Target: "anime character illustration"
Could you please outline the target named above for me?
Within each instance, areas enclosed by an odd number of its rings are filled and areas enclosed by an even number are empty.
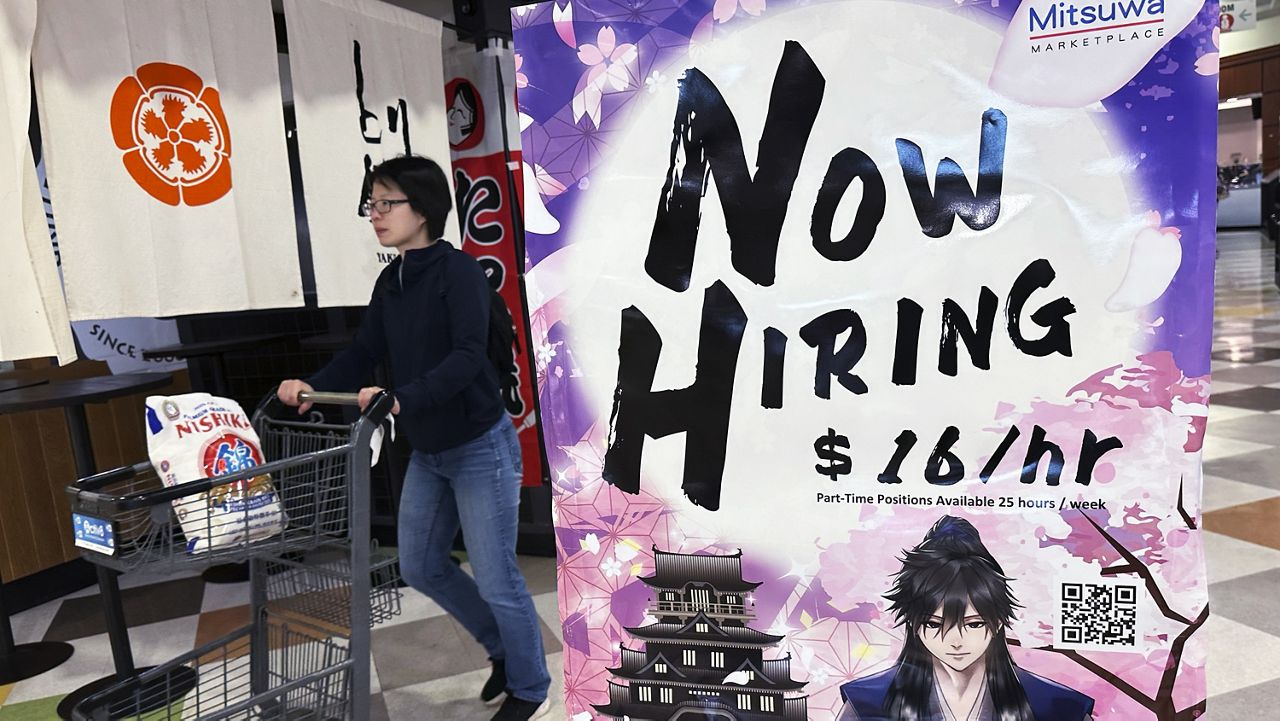
[[[452,89],[452,95],[447,113],[447,127],[450,146],[459,150],[471,137],[477,128],[479,113],[479,103],[475,89],[470,82],[463,81],[456,84]]]
[[[1010,588],[1010,581],[968,520],[946,515],[936,522],[919,545],[905,552],[891,589],[885,596],[906,640],[896,665],[885,671],[849,682],[840,688],[845,703],[838,721],[1090,721],[1095,701],[1086,695],[1018,667],[1010,655],[1005,634],[1019,605]]]

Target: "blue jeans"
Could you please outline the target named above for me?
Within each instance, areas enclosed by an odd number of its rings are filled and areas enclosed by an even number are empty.
[[[508,693],[520,699],[537,703],[546,699],[550,683],[538,617],[516,560],[515,552],[522,459],[515,429],[505,415],[495,426],[474,441],[437,453],[413,452],[405,478],[399,510],[398,533],[401,570],[407,583],[442,606],[483,646],[491,658],[505,661]],[[463,530],[474,579],[451,562],[450,551],[460,525]]]

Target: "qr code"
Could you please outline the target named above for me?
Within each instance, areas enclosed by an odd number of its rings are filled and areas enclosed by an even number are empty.
[[[1057,605],[1057,619],[1054,642],[1056,647],[1085,650],[1136,650],[1140,644],[1139,623],[1140,597],[1143,590],[1138,584],[1105,580],[1071,581],[1059,582],[1056,595]]]

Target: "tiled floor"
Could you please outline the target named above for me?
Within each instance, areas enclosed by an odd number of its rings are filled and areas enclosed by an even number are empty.
[[[1204,524],[1213,617],[1206,626],[1210,651],[1208,674],[1210,700],[1206,718],[1212,721],[1231,721],[1274,717],[1280,704],[1280,296],[1274,283],[1274,245],[1254,232],[1219,233],[1213,364],[1213,384],[1204,457]]]
[[[489,671],[485,654],[439,606],[407,588],[402,599],[401,614],[373,629],[373,678],[372,721],[399,719],[463,720],[487,719],[493,712],[475,699]],[[205,584],[197,577],[160,580],[126,575],[121,578],[135,662],[140,666],[159,664],[248,624],[248,583],[223,585]],[[95,589],[88,589],[13,616],[16,641],[61,640],[74,644],[76,651],[70,660],[51,673],[10,686],[0,686],[0,721],[50,721],[57,718],[55,708],[66,692],[100,677],[111,668],[112,657]],[[559,690],[561,647],[553,558],[521,557],[520,562],[537,606],[553,681],[553,718],[564,718]]]
[[[1255,232],[1220,234],[1214,353],[1214,388],[1205,453],[1204,522],[1213,616],[1208,624],[1210,721],[1274,718],[1280,703],[1280,296],[1272,280],[1273,247]],[[474,699],[487,673],[483,653],[437,605],[407,590],[401,615],[373,631],[374,719],[484,720],[491,713]],[[124,576],[135,658],[140,665],[158,663],[240,626],[247,619],[247,585],[207,586],[195,578],[157,580]],[[101,675],[110,665],[110,654],[94,588],[15,616],[17,641],[67,640],[77,647],[72,659],[52,673],[12,686],[0,686],[0,721],[49,721],[63,693]],[[520,560],[541,618],[553,680],[554,719],[564,719],[560,690],[561,640],[554,586],[554,564],[550,559],[524,558]]]

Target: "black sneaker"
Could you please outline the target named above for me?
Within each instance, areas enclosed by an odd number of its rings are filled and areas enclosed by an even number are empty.
[[[505,701],[496,714],[492,717],[491,721],[529,721],[543,717],[550,711],[550,701],[535,702],[527,701],[508,695]]]
[[[491,674],[485,683],[480,694],[480,698],[485,705],[493,706],[500,702],[506,690],[506,683],[505,664],[503,660],[490,659],[492,666]]]

